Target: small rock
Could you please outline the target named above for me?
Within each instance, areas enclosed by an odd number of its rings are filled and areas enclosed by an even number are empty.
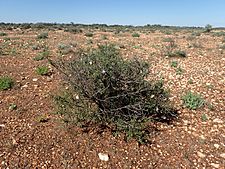
[[[29,86],[26,84],[21,87],[22,88],[27,88]]]
[[[218,118],[217,118],[212,121],[215,123],[223,123],[223,120],[222,120]]]
[[[200,158],[204,158],[206,155],[198,151],[197,154]]]
[[[104,161],[108,161],[109,159],[109,158],[108,154],[100,153],[98,153],[98,155],[100,159],[100,160]]]
[[[214,144],[214,146],[217,150],[220,146],[219,144]]]
[[[223,154],[220,154],[220,157],[225,158],[225,153],[221,153]]]
[[[0,127],[5,127],[5,125],[4,124],[0,124]]]
[[[32,79],[34,82],[39,81],[37,80],[39,79],[36,78]]]
[[[185,125],[187,125],[191,123],[187,120],[183,120],[184,124]]]
[[[219,168],[220,166],[220,165],[215,163],[211,163],[210,165],[216,168]]]
[[[47,81],[50,82],[52,81],[52,78],[51,77],[47,77]]]

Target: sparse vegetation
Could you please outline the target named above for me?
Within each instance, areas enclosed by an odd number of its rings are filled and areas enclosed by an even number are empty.
[[[132,37],[140,37],[140,34],[136,33],[134,33],[133,32]]]
[[[48,32],[44,32],[40,33],[38,36],[37,34],[37,39],[47,39],[48,37]]]
[[[93,37],[95,35],[91,32],[88,32],[84,34],[86,35],[84,36],[89,37]]]
[[[14,83],[12,79],[13,78],[11,78],[7,76],[0,76],[0,90],[7,90],[11,88],[12,88],[12,87]]]
[[[49,68],[45,66],[40,66],[36,68],[36,72],[38,75],[42,75],[42,76],[50,74],[49,73]]]
[[[204,104],[205,103],[204,100],[200,95],[193,93],[189,91],[190,92],[188,92],[182,97],[183,103],[185,106],[186,107],[192,110],[195,110],[202,107]]]
[[[178,62],[176,61],[172,61],[171,63],[171,67],[177,68],[178,64]]]
[[[7,36],[7,33],[3,32],[0,32],[0,36]]]
[[[210,33],[212,29],[212,25],[208,24],[205,26],[205,32],[209,33],[209,31]]]

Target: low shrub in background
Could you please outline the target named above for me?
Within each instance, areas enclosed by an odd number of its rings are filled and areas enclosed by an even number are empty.
[[[48,32],[44,32],[40,33],[38,36],[37,34],[37,39],[47,39],[48,37]]]

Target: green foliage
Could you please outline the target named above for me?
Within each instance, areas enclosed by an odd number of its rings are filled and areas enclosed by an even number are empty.
[[[169,56],[173,57],[172,56],[185,57],[187,56],[186,52],[181,50],[175,50],[177,51],[173,51],[175,52],[171,54],[173,55],[169,55]]]
[[[207,122],[208,118],[206,114],[202,114],[201,119],[204,123],[206,120]]]
[[[76,34],[84,32],[81,30],[83,29],[76,28],[67,28],[63,31],[72,33]]]
[[[136,33],[134,33],[133,32],[132,37],[140,37],[140,34]]]
[[[0,79],[0,90],[6,90],[12,88],[12,87],[14,83],[12,79],[13,78],[11,78],[7,76],[1,76]]]
[[[213,36],[220,37],[222,36],[225,37],[225,32],[221,31],[219,32],[217,32],[213,33]]]
[[[204,100],[200,95],[196,94],[193,93],[189,91],[190,92],[185,93],[187,94],[182,97],[183,103],[185,106],[186,107],[192,110],[198,109],[199,108],[203,106],[204,104]]]
[[[36,68],[36,72],[38,75],[42,75],[42,76],[50,74],[49,73],[49,68],[45,66],[40,66]]]
[[[9,110],[16,110],[17,109],[17,105],[15,103],[11,103],[9,106]]]
[[[164,42],[170,42],[174,43],[174,39],[169,37],[168,38],[164,38],[163,41]]]
[[[172,61],[171,63],[171,67],[177,68],[178,64],[178,62],[176,61]]]
[[[73,52],[72,47],[70,45],[62,44],[62,43],[58,45],[59,53],[61,53],[63,55],[68,54],[72,52]]]
[[[170,57],[185,57],[187,56],[185,51],[179,49],[175,49],[177,48],[177,46],[174,40],[172,39],[166,39],[166,46],[165,44],[163,49],[162,47],[163,52],[162,50],[163,55]]]
[[[3,32],[0,32],[0,36],[7,36],[7,33]]]
[[[179,66],[176,70],[176,74],[179,75],[180,75],[184,72],[182,68],[180,67]]]
[[[44,32],[40,33],[38,36],[37,34],[37,39],[47,39],[48,37],[48,32]]]
[[[119,52],[114,45],[104,45],[88,52],[81,52],[76,55],[75,58],[69,61],[61,60],[55,61],[57,62],[50,61],[52,65],[65,75],[65,78],[70,86],[70,90],[54,97],[54,99],[58,108],[58,112],[65,115],[68,121],[72,121],[79,126],[92,126],[92,124],[96,124],[110,128],[114,132],[121,132],[125,133],[126,139],[135,138],[141,143],[146,142],[148,135],[148,128],[147,124],[151,121],[157,121],[168,122],[176,116],[176,112],[169,104],[168,93],[164,90],[162,82],[150,82],[145,80],[149,74],[149,66],[146,62],[135,59],[125,60],[121,57]]]
[[[212,28],[212,25],[208,24],[205,26],[205,32],[211,32]]]
[[[50,52],[48,51],[50,50],[44,49],[43,52],[38,53],[33,59],[33,60],[38,61],[42,60],[48,57]]]
[[[201,32],[197,31],[199,32],[192,32],[192,34],[190,35],[195,36],[200,36],[201,34]]]
[[[95,35],[91,32],[88,32],[84,34],[86,35],[84,36],[89,37],[93,37]]]

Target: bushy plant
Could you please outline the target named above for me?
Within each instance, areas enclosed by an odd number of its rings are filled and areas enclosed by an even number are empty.
[[[40,33],[38,36],[37,34],[37,39],[47,39],[48,37],[48,32],[44,32]]]
[[[185,106],[186,107],[193,110],[197,109],[203,106],[204,104],[204,100],[200,95],[193,93],[189,91],[190,92],[188,92],[182,97],[183,103]]]
[[[42,75],[42,76],[50,74],[49,73],[49,68],[45,66],[40,66],[36,68],[36,72],[38,75]]]
[[[205,32],[211,32],[212,28],[212,25],[208,24],[205,26]]]
[[[95,35],[91,32],[88,32],[84,34],[86,35],[84,36],[89,37],[93,37]]]
[[[140,37],[140,34],[136,33],[134,33],[133,32],[132,37]]]
[[[1,76],[0,79],[0,90],[6,90],[12,88],[12,87],[14,83],[12,79],[13,78],[11,78],[7,76]]]
[[[7,36],[7,33],[3,32],[0,32],[0,36]]]
[[[125,133],[126,139],[135,138],[140,142],[145,142],[148,131],[146,126],[151,120],[156,121],[168,122],[176,116],[176,111],[169,106],[168,93],[164,90],[162,82],[151,82],[146,80],[149,74],[149,66],[146,62],[135,59],[125,60],[121,57],[119,51],[112,45],[103,45],[89,52],[84,52],[78,53],[74,59],[70,60],[59,60],[54,62],[50,60],[52,65],[65,75],[65,79],[71,88],[70,92],[67,92],[62,95],[58,95],[54,98],[58,106],[58,111],[66,116],[69,120],[74,121],[82,126],[97,124],[100,126],[105,126],[109,128],[113,131]]]

